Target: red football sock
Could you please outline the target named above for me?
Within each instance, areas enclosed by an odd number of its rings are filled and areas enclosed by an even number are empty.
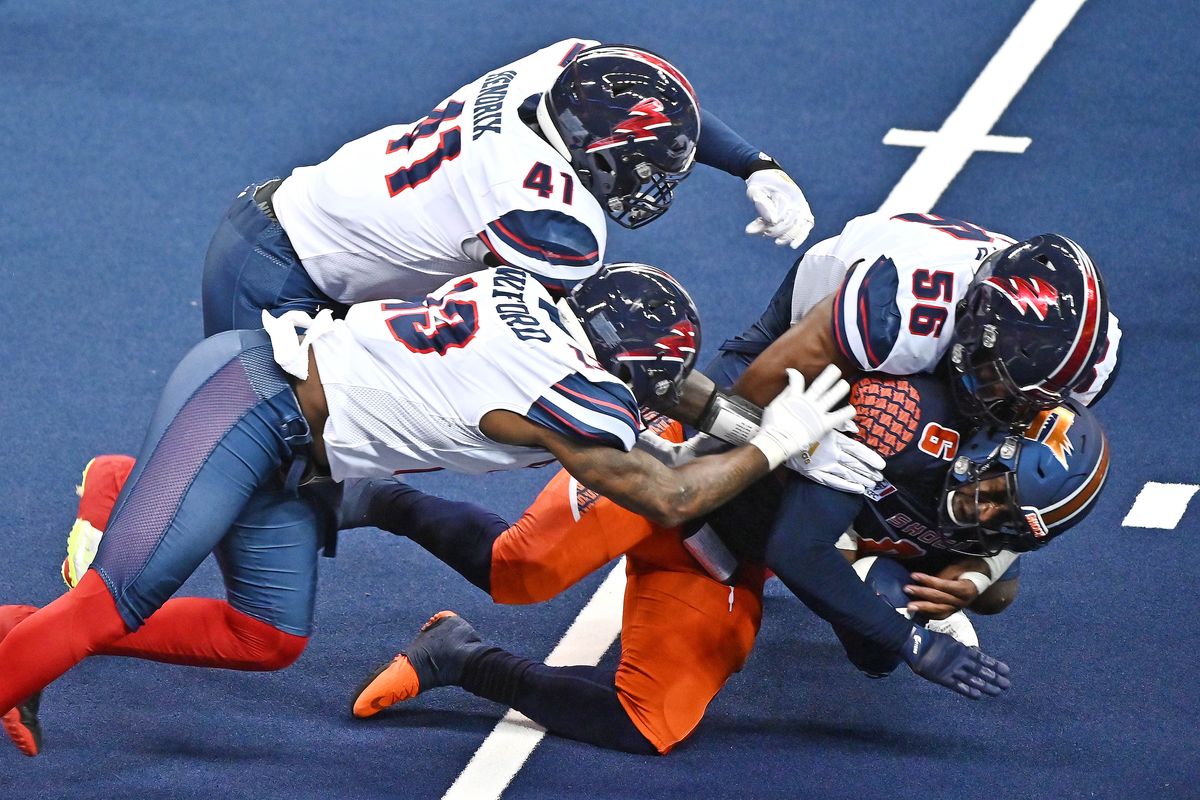
[[[181,665],[256,671],[270,671],[285,668],[297,659],[307,643],[307,638],[286,633],[236,610],[225,601],[201,598],[177,598],[169,601],[153,614],[140,629],[99,650],[98,654],[134,657]]]
[[[39,609],[35,606],[13,605],[0,606],[0,640],[1,642],[15,626]]]
[[[0,684],[0,713],[6,712],[56,679],[76,664],[105,645],[121,638],[127,631],[106,585],[96,572],[89,570],[76,589],[63,595],[45,607],[34,612],[14,626],[0,642],[0,675],[4,676]]]

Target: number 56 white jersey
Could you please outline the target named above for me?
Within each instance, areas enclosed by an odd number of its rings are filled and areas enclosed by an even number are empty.
[[[799,267],[793,295],[793,322],[816,303],[803,288],[808,284],[827,286],[842,275],[833,305],[833,336],[844,357],[863,371],[902,375],[933,371],[949,347],[958,302],[964,298],[980,263],[995,250],[1009,246],[1014,240],[971,223],[930,214],[909,213],[896,215],[872,214],[852,219],[838,236],[813,245]],[[1115,366],[1121,331],[1116,317],[1110,314],[1107,347],[1091,378],[1073,394],[1083,402],[1090,402],[1103,388]]]
[[[344,304],[385,297],[413,297],[433,291],[447,279],[480,269],[489,250],[500,263],[521,267],[553,281],[574,282],[593,274],[602,262],[606,239],[606,215],[598,202],[578,181],[569,163],[520,117],[522,104],[548,89],[574,55],[594,41],[564,40],[490,72],[458,90],[416,123],[389,126],[347,143],[323,163],[296,169],[273,194],[274,211],[309,275],[323,292]]]

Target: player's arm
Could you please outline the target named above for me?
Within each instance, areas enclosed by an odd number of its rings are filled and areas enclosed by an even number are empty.
[[[843,375],[852,376],[858,371],[835,345],[831,323],[834,294],[819,303],[795,325],[785,332],[756,357],[733,386],[732,393],[760,408],[775,398],[787,383],[787,368],[795,369],[808,379],[814,378],[829,364],[837,366]],[[673,418],[711,433],[711,429],[704,425],[706,417],[714,413],[714,403],[731,397],[720,390],[712,380],[698,371],[692,371],[683,385],[680,402],[668,409],[657,409]]]
[[[934,619],[942,619],[959,610],[970,607],[994,585],[1016,560],[1018,554],[1007,550],[987,558],[964,557],[946,565],[936,576],[918,572],[912,573],[913,585],[906,587],[906,591],[914,600],[907,606],[910,612],[927,616]],[[1001,608],[981,613],[995,613],[1008,605],[1004,602]]]
[[[747,226],[746,233],[773,238],[777,244],[798,248],[812,231],[814,220],[809,204],[799,186],[773,158],[747,142],[737,133],[707,109],[701,109],[701,132],[696,154],[697,161],[741,178],[747,183],[747,196],[754,204],[759,217]]]
[[[807,378],[817,374],[828,364],[834,364],[851,380],[858,369],[842,352],[834,340],[832,320],[835,295],[831,294],[815,306],[787,331],[767,347],[749,366],[733,386],[734,393],[759,406],[769,403],[782,389],[786,382],[785,370],[789,368],[797,370]]]
[[[494,410],[485,415],[479,426],[483,433],[496,441],[548,450],[579,482],[661,525],[673,527],[727,502],[741,490],[818,440],[828,431],[852,418],[854,408],[847,406],[831,411],[845,397],[849,388],[834,369],[828,369],[807,387],[798,373],[790,374],[790,384],[763,413],[761,428],[748,444],[719,454],[699,458],[677,469],[668,468],[643,451],[625,451],[611,446],[583,442],[513,412]]]

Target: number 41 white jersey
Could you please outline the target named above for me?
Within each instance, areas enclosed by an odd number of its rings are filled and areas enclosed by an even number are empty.
[[[311,343],[330,413],[322,436],[334,479],[442,469],[476,473],[529,466],[554,460],[546,451],[494,442],[479,431],[480,420],[491,410],[508,410],[574,440],[631,450],[641,427],[637,403],[626,385],[598,365],[569,330],[571,320],[554,305],[547,291],[528,272],[510,267],[482,270],[450,281],[433,294],[419,301],[390,300],[359,303]]]
[[[295,169],[273,195],[274,211],[308,274],[323,292],[344,304],[388,297],[415,297],[433,291],[447,279],[481,269],[488,251],[502,264],[520,267],[555,282],[573,282],[592,275],[603,261],[607,215],[590,192],[580,185],[569,163],[520,117],[522,104],[548,89],[574,55],[594,41],[574,39],[560,42],[494,70],[459,89],[416,123],[389,126],[346,144],[322,164]]]
[[[980,263],[995,250],[1009,246],[1015,240],[970,223],[929,214],[906,213],[897,215],[873,214],[852,219],[838,236],[819,243],[807,252],[798,270],[793,305],[793,321],[812,304],[798,302],[801,285],[807,282],[806,267],[845,274],[834,300],[833,333],[839,351],[862,371],[902,375],[933,371],[947,350],[956,319],[956,305],[963,299]],[[1103,389],[1115,366],[1121,332],[1116,317],[1110,314],[1108,329],[1109,344],[1090,381],[1073,394],[1087,404]]]

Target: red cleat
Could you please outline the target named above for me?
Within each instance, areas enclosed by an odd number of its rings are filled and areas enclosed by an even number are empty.
[[[42,736],[38,715],[41,693],[38,692],[0,717],[3,729],[19,750],[27,756],[36,756],[40,752]],[[37,610],[34,606],[11,606],[0,606],[0,640],[3,640],[14,627]]]

